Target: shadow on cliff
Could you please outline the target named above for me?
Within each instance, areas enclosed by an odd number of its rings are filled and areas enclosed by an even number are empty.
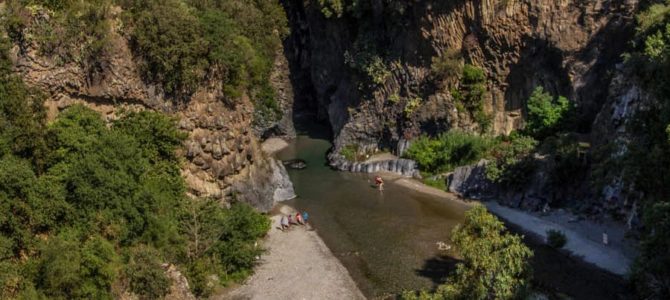
[[[550,40],[526,36],[523,44],[527,46],[522,49],[518,62],[510,67],[510,72],[506,79],[506,84],[509,88],[505,92],[505,111],[511,111],[521,109],[525,112],[526,103],[532,92],[536,87],[541,86],[547,91],[554,95],[566,96],[577,104],[577,113],[572,130],[582,133],[590,132],[592,123],[606,101],[608,96],[610,84],[617,64],[623,61],[621,55],[631,47],[629,41],[635,33],[631,22],[625,22],[626,16],[620,11],[615,18],[611,18],[599,31],[595,33],[583,48],[573,53],[564,51],[553,45]],[[605,9],[602,13],[615,13]]]

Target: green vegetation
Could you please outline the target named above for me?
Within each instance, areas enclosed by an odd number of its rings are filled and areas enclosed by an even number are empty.
[[[52,57],[59,63],[77,62],[93,70],[98,67],[100,57],[110,48],[109,38],[110,26],[110,12],[111,0],[71,1],[41,0],[9,0],[6,5],[6,14],[3,18],[5,28],[10,38],[18,42],[36,42],[38,49],[42,55]]]
[[[444,177],[438,176],[427,176],[427,178],[425,174],[424,175],[423,183],[427,185],[444,191],[445,190],[447,189],[446,181]]]
[[[167,94],[181,100],[188,98],[204,83],[221,84],[227,101],[233,103],[245,94],[250,97],[256,108],[256,117],[259,122],[270,122],[280,118],[279,107],[269,80],[275,57],[281,47],[281,41],[288,33],[287,21],[283,9],[278,2],[270,0],[245,1],[237,0],[226,1],[186,0],[102,0],[80,1],[26,0],[12,0],[7,3],[6,13],[2,17],[4,28],[15,43],[27,45],[34,41],[42,54],[62,63],[77,62],[92,73],[104,70],[108,58],[108,51],[111,47],[112,24],[120,24],[119,33],[129,40],[133,53],[139,59],[141,72],[145,81],[159,84]],[[111,12],[116,5],[124,9],[120,15]]]
[[[346,145],[340,150],[340,154],[344,156],[346,160],[354,162],[359,160],[360,156],[359,153],[359,149],[358,145]]]
[[[462,69],[461,80],[458,88],[452,89],[451,93],[457,105],[462,107],[469,112],[471,116],[480,126],[481,131],[484,132],[488,131],[491,125],[492,119],[484,110],[484,98],[487,91],[486,84],[486,75],[484,70],[475,66],[469,64],[465,64]]]
[[[391,74],[388,64],[383,58],[383,51],[379,50],[375,44],[376,38],[372,36],[365,35],[357,39],[352,47],[352,49],[344,54],[345,63],[351,68],[362,74],[366,81],[367,81],[374,85],[380,85],[384,83]]]
[[[613,167],[621,167],[624,180],[633,185],[637,191],[643,193],[644,197],[639,204],[642,208],[643,224],[641,251],[634,268],[632,279],[638,293],[638,297],[644,299],[663,298],[670,293],[670,254],[667,250],[670,242],[670,203],[670,176],[670,146],[667,130],[670,119],[670,84],[670,53],[668,46],[670,42],[670,1],[651,1],[637,17],[638,25],[635,43],[636,49],[627,56],[628,67],[634,70],[639,82],[658,100],[647,104],[637,113],[628,130],[633,140],[627,144],[627,151],[622,154],[616,147],[609,156],[616,158]]]
[[[562,231],[556,230],[547,230],[547,244],[552,247],[558,249],[562,248],[567,243],[567,239],[565,235]]]
[[[490,156],[491,161],[487,164],[486,171],[486,175],[489,180],[507,187],[520,187],[527,182],[535,169],[535,162],[531,155],[539,143],[533,138],[514,132],[508,136],[499,137],[495,148],[491,151]]]
[[[408,99],[403,110],[405,117],[409,118],[421,105],[423,100],[419,97],[415,97],[417,98]]]
[[[561,129],[562,123],[571,109],[571,103],[564,97],[560,96],[556,99],[548,93],[546,93],[542,87],[537,87],[532,94],[527,103],[528,114],[527,119],[527,123],[525,128],[526,132],[536,138],[541,139],[545,138],[555,133]]]
[[[0,66],[4,71],[0,73],[0,135],[0,298],[108,299],[119,296],[118,286],[125,285],[144,299],[153,299],[165,294],[170,284],[160,265],[164,263],[174,263],[187,275],[196,295],[205,295],[218,285],[244,278],[249,273],[260,250],[254,242],[269,229],[269,220],[246,205],[236,204],[228,210],[211,200],[191,199],[185,196],[185,184],[180,174],[179,161],[175,153],[185,137],[175,126],[176,121],[156,112],[126,112],[108,126],[99,114],[83,106],[76,105],[64,110],[52,124],[46,125],[42,95],[26,86],[16,75],[12,75],[6,55],[7,41],[1,40]],[[221,281],[209,286],[203,281],[215,273]],[[203,263],[208,267],[198,269]]]
[[[435,293],[422,292],[418,294],[414,292],[407,292],[403,294],[403,299],[518,299],[522,298],[528,290],[531,277],[531,271],[529,260],[533,254],[531,250],[523,244],[521,237],[507,232],[503,223],[490,213],[482,205],[477,205],[466,213],[465,222],[454,229],[452,235],[452,242],[462,258],[455,271],[449,275],[445,284],[439,286]]]
[[[416,160],[422,170],[433,174],[437,173],[448,172],[456,167],[469,164],[474,163],[486,156],[493,143],[492,139],[486,137],[474,135],[459,131],[449,131],[434,139],[426,136],[423,136],[414,141],[405,154],[407,158]]]
[[[448,49],[440,56],[432,58],[432,62],[431,67],[432,75],[439,80],[444,81],[455,78],[463,74],[464,69],[463,62],[463,58],[461,52],[453,49]]]

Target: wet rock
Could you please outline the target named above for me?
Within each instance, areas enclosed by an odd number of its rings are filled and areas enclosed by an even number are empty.
[[[306,161],[305,161],[301,159],[292,159],[283,162],[283,165],[291,169],[300,170],[305,169],[307,166]]]
[[[486,168],[487,160],[481,160],[480,162],[474,165],[459,167],[454,170],[448,177],[448,189],[450,192],[458,194],[468,198],[475,198],[480,199],[485,196],[488,196],[495,188],[494,184],[486,178]]]

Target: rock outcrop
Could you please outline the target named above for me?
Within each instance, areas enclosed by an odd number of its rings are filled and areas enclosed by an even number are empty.
[[[566,96],[578,104],[585,120],[593,120],[606,102],[614,68],[628,45],[620,41],[632,35],[633,14],[637,5],[637,0],[573,0],[551,1],[518,0],[502,1],[491,0],[455,1],[370,1],[363,11],[347,12],[340,18],[324,16],[317,1],[284,0],[293,30],[287,44],[293,71],[302,73],[293,77],[312,82],[307,88],[303,82],[296,88],[298,93],[310,95],[304,101],[312,101],[315,112],[320,118],[329,120],[334,132],[336,152],[348,145],[358,145],[363,147],[395,149],[399,141],[412,139],[423,133],[432,134],[454,128],[477,131],[479,127],[469,114],[460,110],[452,97],[448,87],[440,83],[431,72],[432,59],[443,56],[450,49],[462,53],[466,60],[485,70],[488,81],[484,109],[492,118],[492,132],[505,133],[522,126],[525,102],[535,87],[541,86],[552,93]],[[382,58],[388,74],[376,83],[371,83],[346,57],[374,54]],[[415,99],[420,99],[418,108],[409,104]]]
[[[127,39],[120,34],[118,21],[119,9],[115,9],[112,16],[113,25],[109,34],[110,43],[114,51],[109,51],[98,60],[106,62],[99,70],[92,72],[78,62],[60,63],[39,54],[37,46],[26,40],[12,49],[16,68],[27,84],[40,88],[47,96],[48,118],[53,119],[63,109],[75,103],[81,103],[99,112],[108,120],[113,120],[120,109],[131,110],[152,109],[177,117],[179,128],[189,134],[182,154],[187,159],[182,171],[191,195],[199,197],[212,197],[228,201],[234,198],[250,203],[263,210],[270,210],[274,200],[286,198],[292,188],[283,167],[262,151],[258,141],[258,134],[253,131],[254,107],[250,100],[244,96],[237,104],[224,101],[222,82],[206,82],[188,99],[175,99],[166,95],[159,86],[143,81],[138,68],[138,62],[131,52]],[[287,64],[281,55],[273,73],[273,79],[284,110],[292,106],[292,92],[288,81]],[[289,118],[278,125],[285,135],[291,135],[293,131]]]
[[[491,134],[508,133],[523,126],[526,102],[533,90],[539,85],[552,94],[565,96],[576,104],[579,124],[574,124],[583,142],[590,144],[593,150],[612,141],[624,154],[629,139],[625,126],[636,110],[650,98],[622,66],[622,54],[628,50],[634,31],[638,0],[576,0],[542,1],[532,0],[384,1],[374,0],[344,11],[341,17],[324,15],[318,1],[284,0],[293,32],[285,44],[294,78],[299,79],[294,85],[299,102],[296,106],[311,110],[315,115],[331,124],[334,137],[334,147],[329,163],[340,170],[365,171],[377,168],[346,161],[338,152],[352,145],[366,154],[385,149],[401,156],[408,143],[421,134],[431,135],[453,129],[480,131],[482,127],[451,94],[452,82],[439,78],[432,69],[433,61],[455,52],[462,56],[464,61],[484,70],[487,81],[483,111],[491,117]],[[451,176],[451,189],[462,194],[485,197],[492,195],[513,206],[537,209],[558,201],[585,203],[596,211],[615,211],[621,215],[630,215],[639,195],[624,192],[630,187],[621,181],[621,174],[614,176],[602,191],[593,191],[587,181],[553,189],[547,178],[553,162],[542,158],[540,170],[526,187],[510,191],[483,182],[483,164],[458,169]],[[382,64],[363,66],[372,68],[360,68],[360,59],[376,58]]]

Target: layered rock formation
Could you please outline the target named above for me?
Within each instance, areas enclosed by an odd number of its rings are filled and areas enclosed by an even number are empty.
[[[431,74],[431,62],[434,57],[442,57],[448,49],[459,51],[467,61],[485,70],[488,78],[485,109],[493,119],[492,132],[506,133],[522,125],[525,102],[534,88],[540,86],[557,95],[564,95],[577,103],[584,120],[592,120],[606,101],[614,67],[627,45],[621,41],[632,35],[632,17],[637,4],[637,0],[573,0],[551,1],[514,0],[432,1],[370,1],[369,7],[358,14],[345,12],[341,18],[325,18],[317,1],[287,0],[285,4],[293,29],[287,44],[294,72],[303,72],[293,77],[311,81],[312,85],[295,87],[314,101],[317,116],[329,121],[334,131],[336,151],[351,143],[372,149],[383,148],[395,149],[401,139],[411,139],[422,133],[434,133],[453,128],[476,130],[478,126],[469,115],[458,110],[448,89]],[[390,74],[380,84],[373,84],[353,68],[345,57],[360,53],[361,44],[373,40],[375,50],[383,59]],[[417,109],[407,112],[408,102],[417,98],[421,100]]]
[[[565,96],[576,104],[579,123],[574,125],[582,141],[595,149],[612,141],[624,152],[629,139],[625,126],[639,106],[652,99],[635,82],[622,65],[622,54],[627,51],[634,33],[634,18],[638,4],[638,0],[576,0],[542,1],[528,0],[390,1],[374,0],[362,5],[345,8],[340,16],[325,17],[318,1],[284,0],[292,27],[292,34],[286,43],[295,82],[298,106],[309,110],[332,125],[335,146],[330,158],[331,164],[339,169],[365,171],[370,167],[348,162],[337,152],[352,145],[364,152],[373,153],[382,148],[400,155],[412,140],[422,134],[434,134],[456,128],[468,131],[479,131],[481,127],[470,114],[462,110],[450,91],[453,83],[442,81],[431,69],[434,60],[454,52],[461,54],[464,61],[483,69],[487,77],[484,110],[492,119],[490,134],[507,133],[523,126],[526,102],[533,90],[539,85],[552,94]],[[546,173],[552,162],[540,158],[540,168],[526,188],[512,191],[501,190],[485,181],[482,164],[459,169],[451,176],[450,189],[471,196],[494,196],[514,206],[538,210],[554,200],[588,203],[593,211],[607,211],[624,216],[634,215],[635,201],[640,198],[618,176],[602,190],[593,190],[587,181],[590,171],[574,186],[563,186],[559,191],[551,186]],[[356,67],[356,59],[371,55],[380,58],[385,72],[375,79]]]
[[[103,114],[107,120],[112,120],[120,110],[135,110],[152,109],[172,115],[178,119],[179,128],[188,133],[184,155],[183,175],[188,185],[190,194],[200,197],[213,197],[228,201],[234,198],[247,202],[262,210],[269,210],[275,201],[281,201],[291,197],[292,187],[282,164],[276,162],[261,151],[257,134],[253,129],[254,106],[247,97],[233,104],[224,101],[221,83],[211,82],[205,83],[189,99],[177,100],[165,95],[160,87],[145,82],[141,78],[137,63],[130,50],[126,39],[120,35],[115,22],[109,36],[113,50],[98,59],[103,66],[93,72],[77,62],[63,64],[39,55],[36,46],[27,41],[14,47],[13,53],[17,70],[28,84],[39,88],[47,94],[48,117],[52,119],[63,109],[75,103],[84,104]],[[292,97],[285,60],[281,55],[274,71],[273,79],[285,109],[290,110]],[[290,121],[283,121],[283,125],[266,124],[267,129],[279,126],[284,134],[291,135],[293,131]]]

